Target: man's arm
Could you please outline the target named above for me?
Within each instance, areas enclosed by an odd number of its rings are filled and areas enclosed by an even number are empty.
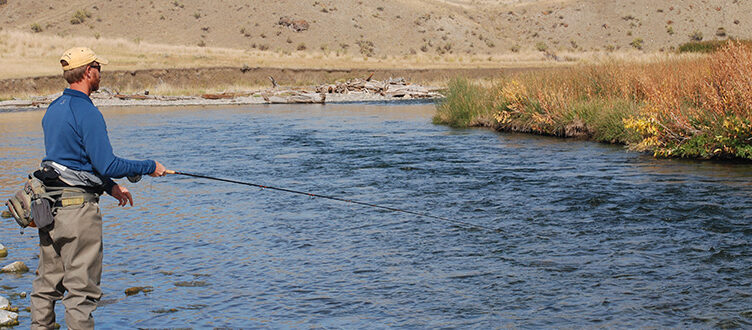
[[[101,113],[93,107],[80,119],[80,130],[83,140],[85,152],[89,158],[94,169],[105,177],[116,178],[139,175],[152,174],[157,168],[156,162],[152,160],[129,160],[115,156],[107,133],[106,124]]]

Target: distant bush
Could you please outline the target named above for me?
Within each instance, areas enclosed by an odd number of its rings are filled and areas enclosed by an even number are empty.
[[[371,57],[375,55],[374,43],[371,41],[366,40],[362,40],[357,42],[358,45],[360,49],[360,53],[363,55],[367,57]]]
[[[30,27],[33,32],[38,33],[42,32],[43,30],[41,26],[37,23],[32,23]]]
[[[702,32],[698,31],[694,31],[689,37],[690,37],[690,40],[695,41],[701,41],[703,40],[703,36]]]
[[[509,49],[514,53],[518,53],[520,50],[520,46],[518,45],[514,45]]]
[[[539,51],[546,51],[548,48],[547,44],[543,42],[538,42],[536,45],[536,49]]]
[[[304,43],[300,43],[297,47],[296,49],[299,51],[303,51],[307,49],[306,45]]]
[[[644,42],[642,38],[636,38],[629,44],[633,47],[640,50],[643,48],[643,44]]]
[[[76,25],[76,24],[80,24],[86,21],[86,19],[90,18],[91,17],[91,13],[90,13],[84,9],[85,10],[79,10],[75,12],[70,21],[70,23]]]

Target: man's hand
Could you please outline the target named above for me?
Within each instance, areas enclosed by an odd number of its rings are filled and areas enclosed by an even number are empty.
[[[117,185],[114,185],[111,192],[111,196],[112,196],[117,199],[119,203],[118,206],[124,206],[130,202],[130,206],[133,206],[133,200],[131,195],[127,188],[124,187],[116,184]]]
[[[155,171],[149,175],[153,177],[160,177],[165,175],[166,169],[162,164],[157,161],[155,161],[156,165]]]

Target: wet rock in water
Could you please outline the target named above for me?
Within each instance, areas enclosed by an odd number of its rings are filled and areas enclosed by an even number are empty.
[[[21,292],[19,293],[11,293],[10,296],[12,298],[26,298],[27,294],[26,292]]]
[[[2,296],[0,296],[0,310],[8,310],[10,307],[10,301],[6,298]]]
[[[21,261],[16,261],[0,269],[0,273],[24,273],[29,271],[29,268]]]
[[[5,310],[0,310],[0,327],[7,327],[12,326],[19,325],[18,318],[18,314],[14,312],[12,312]]]
[[[134,287],[128,288],[125,290],[125,294],[128,296],[135,295],[139,293],[140,292],[148,293],[153,291],[153,289],[151,286],[147,286],[145,287]]]
[[[171,308],[169,309],[160,309],[154,310],[151,312],[155,313],[160,314],[167,313],[171,313],[176,312],[179,310],[175,308]]]
[[[4,245],[0,244],[0,257],[6,257],[8,254],[7,248]]]
[[[175,283],[175,286],[182,287],[203,287],[208,286],[207,282],[203,281],[181,281]]]

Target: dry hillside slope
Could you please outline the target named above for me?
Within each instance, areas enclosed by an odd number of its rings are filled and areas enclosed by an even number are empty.
[[[123,38],[127,40],[178,45],[219,47],[268,51],[282,53],[307,52],[337,53],[377,57],[417,54],[446,55],[479,55],[546,50],[550,52],[634,50],[651,52],[670,49],[691,39],[751,38],[752,34],[752,2],[741,0],[558,0],[389,0],[373,1],[351,0],[291,0],[271,1],[225,0],[206,1],[190,0],[137,0],[123,1],[101,0],[0,0],[0,23],[3,29],[27,31],[64,36],[92,36],[98,38]]]

